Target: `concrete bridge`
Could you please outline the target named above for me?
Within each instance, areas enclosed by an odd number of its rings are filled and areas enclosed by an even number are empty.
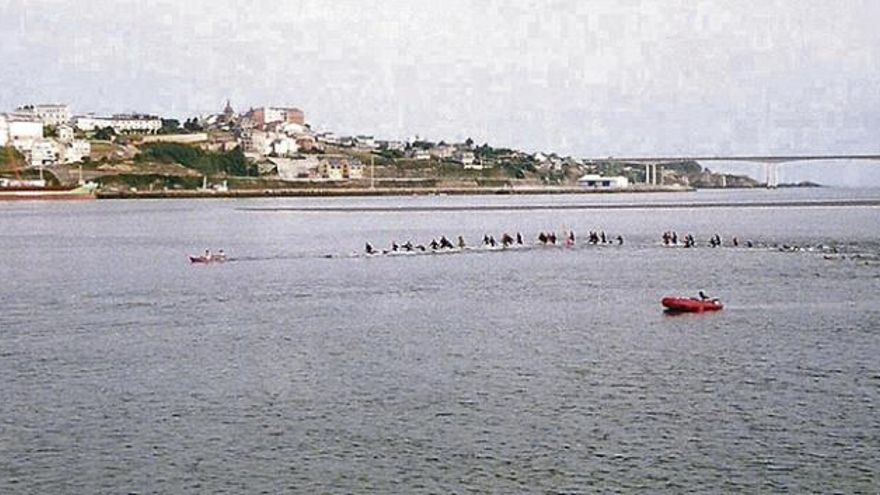
[[[767,187],[776,187],[778,183],[778,165],[782,163],[839,160],[880,161],[880,154],[831,154],[823,155],[814,154],[810,155],[749,155],[707,156],[625,157],[614,157],[587,159],[587,163],[609,162],[646,165],[646,184],[658,184],[657,166],[670,163],[679,163],[687,161],[704,162],[708,161],[727,162],[743,162],[760,163],[764,165]]]

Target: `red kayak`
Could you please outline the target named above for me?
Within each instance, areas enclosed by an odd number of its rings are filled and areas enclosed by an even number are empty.
[[[723,309],[722,303],[716,299],[708,299],[704,300],[693,298],[669,297],[662,298],[661,304],[670,311],[679,312],[693,312],[700,313],[706,311],[715,311]]]

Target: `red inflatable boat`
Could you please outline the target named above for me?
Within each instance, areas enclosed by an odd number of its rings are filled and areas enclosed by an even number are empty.
[[[667,297],[662,299],[661,304],[670,311],[677,312],[695,312],[700,313],[706,311],[715,311],[723,309],[722,303],[716,299],[709,299],[703,300],[695,298]]]

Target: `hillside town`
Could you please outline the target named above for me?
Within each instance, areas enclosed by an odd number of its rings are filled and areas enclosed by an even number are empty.
[[[714,174],[695,163],[665,164],[659,169],[611,161],[595,162],[548,152],[528,152],[476,143],[469,138],[461,142],[431,141],[417,137],[406,140],[378,139],[371,135],[338,135],[332,132],[312,130],[303,110],[290,106],[261,106],[237,113],[228,99],[220,112],[185,119],[182,123],[177,119],[139,113],[105,115],[75,114],[67,104],[27,104],[0,115],[0,171],[7,173],[48,175],[56,183],[90,180],[100,184],[103,190],[201,190],[376,187],[393,188],[569,187],[581,190],[631,190],[640,188],[753,187],[758,183],[746,177]]]

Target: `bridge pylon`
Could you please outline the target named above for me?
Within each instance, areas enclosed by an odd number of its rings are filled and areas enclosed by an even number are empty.
[[[659,183],[657,167],[658,163],[647,162],[643,165],[645,165],[645,185],[658,185]]]
[[[769,189],[773,189],[778,187],[778,163],[774,161],[763,161],[766,181],[766,187]]]

